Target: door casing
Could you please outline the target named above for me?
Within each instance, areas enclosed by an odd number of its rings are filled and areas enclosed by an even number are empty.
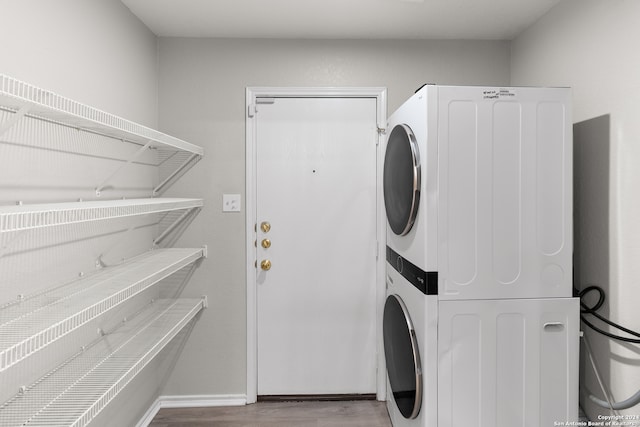
[[[307,98],[375,98],[377,107],[376,120],[379,131],[378,133],[376,165],[377,175],[376,189],[377,197],[377,224],[376,293],[376,307],[377,389],[377,399],[382,401],[386,399],[386,368],[384,359],[382,335],[382,314],[386,295],[385,278],[385,228],[386,224],[382,191],[382,171],[387,111],[386,110],[386,88],[380,87],[346,88],[326,88],[300,87],[296,88],[268,87],[247,87],[246,92],[246,115],[245,156],[246,184],[245,195],[246,217],[246,289],[247,311],[247,369],[246,400],[248,404],[257,402],[257,291],[254,243],[255,239],[256,211],[256,131],[255,116],[260,113],[257,98],[280,98],[284,97]]]

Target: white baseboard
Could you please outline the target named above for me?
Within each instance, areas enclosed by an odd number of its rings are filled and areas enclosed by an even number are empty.
[[[155,416],[161,408],[159,397],[149,408],[140,420],[136,425],[136,427],[147,427],[152,421]]]
[[[242,406],[247,404],[247,400],[245,395],[186,395],[182,396],[159,396],[147,411],[140,421],[137,423],[136,427],[147,427],[151,422],[160,409],[167,408],[211,407],[228,406]]]

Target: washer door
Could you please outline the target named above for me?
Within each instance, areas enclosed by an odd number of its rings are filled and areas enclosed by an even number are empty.
[[[404,124],[399,124],[394,127],[388,139],[384,163],[383,180],[383,188],[386,212],[389,224],[393,232],[397,235],[404,236],[411,230],[417,215],[420,196],[420,184],[421,176],[419,152],[415,136],[410,127]]]
[[[389,381],[396,404],[402,415],[408,419],[416,418],[420,411],[422,398],[422,372],[418,345],[414,328],[405,304],[398,295],[389,295],[386,301],[384,310],[383,327],[384,349]]]

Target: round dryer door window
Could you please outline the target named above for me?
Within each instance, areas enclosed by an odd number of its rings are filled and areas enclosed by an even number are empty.
[[[410,127],[403,123],[394,127],[388,139],[384,164],[383,181],[383,187],[386,213],[390,227],[395,234],[402,236],[408,234],[414,223],[417,214],[420,196],[420,182],[421,178],[419,153],[416,139]]]
[[[384,306],[383,329],[384,349],[389,381],[392,393],[397,406],[402,415],[408,419],[416,418],[420,412],[422,397],[422,373],[419,351],[415,331],[404,302],[397,295],[389,295]]]

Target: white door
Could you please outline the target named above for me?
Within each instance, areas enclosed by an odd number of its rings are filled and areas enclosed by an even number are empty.
[[[376,147],[377,135],[375,98],[276,98],[272,104],[260,104],[256,119],[256,173],[257,343],[258,395],[282,395],[376,393],[376,387]]]

